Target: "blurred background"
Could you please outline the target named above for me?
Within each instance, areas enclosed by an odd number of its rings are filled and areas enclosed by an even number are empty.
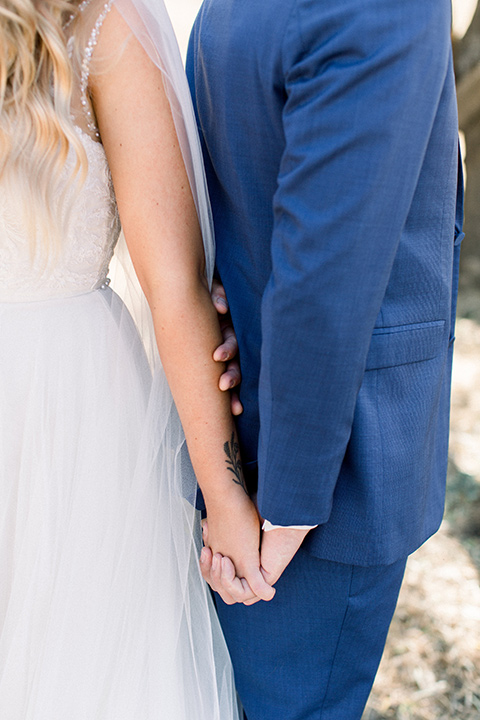
[[[410,558],[404,584],[382,662],[364,720],[480,720],[480,4],[479,0],[453,0],[453,21],[452,34],[458,90],[460,129],[467,181],[465,226],[466,238],[463,243],[453,379],[450,457],[446,514],[441,530]],[[201,0],[165,0],[184,56],[191,26],[201,4]]]

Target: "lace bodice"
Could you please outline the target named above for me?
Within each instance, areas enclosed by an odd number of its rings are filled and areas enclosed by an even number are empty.
[[[120,225],[111,176],[103,146],[84,131],[77,127],[77,131],[85,148],[88,161],[87,181],[79,188],[76,184],[70,189],[66,204],[71,208],[67,234],[56,253],[47,264],[42,256],[32,261],[31,244],[26,232],[23,212],[21,179],[10,178],[0,183],[0,302],[23,302],[78,295],[97,289],[105,282],[109,265],[120,230]],[[71,176],[71,164],[74,160],[72,153],[65,169],[66,179]],[[92,34],[98,33],[98,22]],[[87,74],[83,69],[83,81]]]
[[[78,128],[86,150],[88,161],[88,172],[86,180],[74,199],[69,224],[69,231],[53,262],[46,266],[42,258],[32,263],[30,243],[19,216],[22,206],[18,199],[18,191],[11,187],[4,192],[0,186],[0,302],[20,302],[72,296],[91,291],[101,286],[105,281],[109,265],[120,230],[118,215],[110,173],[103,147]]]

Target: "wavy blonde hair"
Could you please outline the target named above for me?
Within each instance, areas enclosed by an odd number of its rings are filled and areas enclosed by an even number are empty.
[[[34,253],[58,244],[67,223],[68,210],[65,206],[66,192],[73,182],[83,183],[86,175],[87,157],[71,118],[71,103],[73,84],[73,69],[68,55],[64,27],[66,21],[77,12],[77,0],[2,0],[0,6],[0,179],[8,181],[13,176],[22,183],[27,230]],[[65,175],[65,166],[71,147],[74,152],[75,162],[69,177]]]

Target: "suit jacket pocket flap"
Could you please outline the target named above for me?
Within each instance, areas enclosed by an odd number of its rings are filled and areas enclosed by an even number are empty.
[[[374,329],[367,359],[366,370],[379,369],[428,360],[438,355],[445,342],[445,320],[378,328]]]

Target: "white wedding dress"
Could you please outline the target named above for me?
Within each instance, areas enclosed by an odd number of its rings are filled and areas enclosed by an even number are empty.
[[[136,324],[119,296],[108,286],[107,273],[120,229],[110,174],[103,147],[87,132],[89,123],[78,131],[88,158],[88,178],[74,198],[68,234],[51,264],[32,263],[19,200],[21,182],[0,186],[0,720],[239,720],[229,658],[210,597],[198,571],[198,519],[192,505],[196,489],[181,429],[165,378],[148,337],[148,323],[139,312]],[[101,24],[98,20],[91,32],[93,39]]]

